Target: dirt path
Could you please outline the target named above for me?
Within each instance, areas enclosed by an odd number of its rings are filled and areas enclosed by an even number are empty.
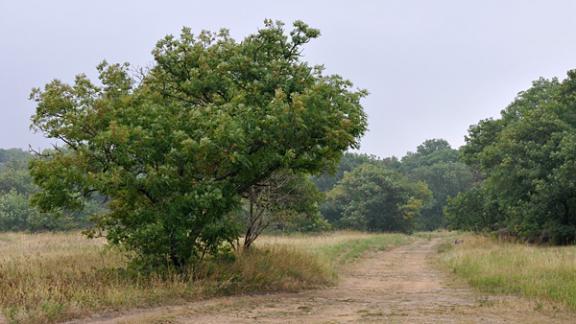
[[[453,281],[448,275],[433,266],[436,240],[429,241],[421,240],[412,244],[387,251],[370,253],[343,272],[340,284],[336,287],[293,294],[279,294],[222,298],[178,306],[154,308],[110,319],[96,321],[92,323],[349,323],[364,322],[411,323],[574,323],[573,314],[555,310],[555,306],[538,304],[514,297],[497,297],[480,295],[464,285]]]

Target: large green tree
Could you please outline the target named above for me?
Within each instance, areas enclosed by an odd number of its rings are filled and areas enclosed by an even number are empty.
[[[224,241],[234,239],[239,235],[226,216],[239,207],[242,195],[256,184],[266,180],[276,171],[281,169],[312,173],[334,166],[347,148],[356,147],[366,128],[366,117],[360,104],[365,91],[352,89],[352,83],[337,75],[324,75],[322,66],[311,66],[302,60],[303,45],[319,35],[319,31],[299,21],[294,23],[294,29],[286,34],[283,23],[266,21],[264,28],[238,42],[231,38],[225,29],[217,33],[203,32],[196,36],[186,27],[179,37],[168,36],[158,42],[153,51],[155,65],[148,70],[142,70],[137,81],[130,76],[127,64],[101,64],[98,68],[101,85],[94,84],[83,75],[77,76],[74,84],[68,85],[56,80],[33,92],[31,96],[38,104],[32,125],[47,136],[64,142],[67,149],[54,151],[32,162],[32,175],[42,190],[33,200],[43,210],[82,208],[82,197],[96,191],[110,198],[109,212],[96,221],[111,243],[120,244],[136,253],[137,259],[150,265],[167,264],[182,268],[208,253],[215,253]]]
[[[463,151],[463,156],[467,163],[480,170],[485,178],[481,185],[483,189],[479,192],[488,192],[489,196],[484,195],[488,201],[496,200],[499,226],[522,238],[534,241],[560,243],[574,242],[576,236],[576,71],[570,71],[564,81],[540,79],[534,82],[531,88],[519,94],[512,104],[502,111],[501,118],[484,120],[470,128]],[[465,216],[456,214],[454,218],[459,219]],[[482,205],[494,206],[492,202]]]

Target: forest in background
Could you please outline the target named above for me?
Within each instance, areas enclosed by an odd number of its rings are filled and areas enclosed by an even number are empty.
[[[443,212],[447,199],[470,188],[473,183],[473,175],[469,167],[459,161],[458,151],[450,147],[447,141],[438,139],[424,141],[416,150],[399,159],[395,157],[381,158],[371,155],[346,152],[334,171],[317,176],[284,176],[284,194],[274,197],[275,210],[265,216],[266,230],[274,232],[295,232],[323,231],[333,229],[348,229],[374,231],[410,232],[443,228],[447,225]],[[17,149],[0,149],[0,231],[44,231],[82,229],[89,227],[91,215],[101,213],[106,207],[105,198],[92,199],[85,210],[79,212],[41,213],[31,206],[29,200],[31,195],[39,190],[33,182],[28,169],[28,161],[33,158],[33,154]],[[247,220],[239,216],[240,224]]]

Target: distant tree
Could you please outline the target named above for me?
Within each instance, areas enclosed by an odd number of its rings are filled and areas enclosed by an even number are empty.
[[[335,165],[345,149],[358,147],[359,139],[366,129],[366,117],[359,102],[366,92],[352,89],[352,83],[337,75],[324,75],[322,67],[312,67],[301,60],[302,45],[319,36],[319,31],[299,21],[294,23],[294,28],[287,36],[282,23],[266,21],[263,29],[239,42],[234,41],[225,29],[218,33],[204,32],[195,37],[187,27],[178,38],[168,36],[159,41],[153,52],[155,64],[149,71],[143,71],[137,84],[127,72],[127,65],[101,64],[98,69],[102,86],[96,85],[80,74],[72,86],[56,80],[31,94],[37,105],[32,125],[49,137],[58,139],[66,144],[66,151],[54,151],[32,162],[32,175],[42,190],[34,198],[34,203],[44,211],[65,208],[82,208],[82,197],[93,192],[99,192],[110,199],[110,211],[96,220],[98,228],[114,244],[120,244],[136,253],[138,264],[153,268],[168,264],[183,270],[206,254],[217,253],[223,242],[236,239],[240,234],[226,217],[241,206],[241,197],[257,184],[269,179],[276,171],[284,169],[305,173],[316,173]]]
[[[443,139],[428,139],[418,146],[416,152],[408,152],[401,160],[403,170],[411,170],[420,167],[427,166],[431,166],[438,163],[447,163],[451,162],[453,163],[458,162],[458,151],[453,149],[447,141]]]
[[[427,184],[432,193],[433,197],[429,204],[425,207],[416,221],[416,228],[420,230],[432,230],[446,225],[444,217],[443,210],[449,197],[455,196],[459,193],[468,190],[474,182],[473,174],[470,168],[464,163],[459,161],[459,154],[458,150],[452,149],[448,142],[442,139],[425,140],[426,141],[419,145],[415,153],[409,152],[401,161],[401,168],[404,174],[413,181],[422,181]]]
[[[38,187],[34,184],[28,169],[28,163],[33,154],[17,149],[6,150],[0,149],[0,191],[0,231],[51,231],[84,228],[90,224],[89,216],[101,212],[104,208],[101,197],[92,197],[93,199],[86,200],[87,208],[82,212],[59,211],[50,213],[41,213],[31,206],[29,202],[30,196],[38,191]]]
[[[325,192],[329,191],[343,178],[345,173],[351,171],[362,164],[370,164],[381,165],[396,170],[400,168],[400,163],[397,158],[393,157],[382,159],[374,155],[363,154],[359,153],[345,152],[335,169],[325,171],[319,175],[311,178],[321,192]]]
[[[478,185],[465,192],[459,192],[456,196],[448,198],[444,211],[449,229],[456,229],[480,232],[489,232],[497,230],[503,227],[503,220],[500,216],[501,212],[497,201],[493,195],[488,192],[482,185]]]
[[[29,153],[24,151],[20,149],[0,149],[0,166],[8,162],[11,163],[17,163],[19,164],[26,163],[30,158],[31,157]]]
[[[343,178],[327,195],[327,204],[323,207],[326,218],[338,227],[345,228],[352,228],[360,230],[379,231],[412,232],[414,225],[414,220],[431,197],[431,193],[423,182],[411,182],[399,173],[378,165],[364,164],[359,166],[352,171],[345,174]]]
[[[28,170],[28,162],[31,157],[31,155],[19,150],[4,150],[0,149],[0,155],[2,158],[3,162],[0,162],[0,193],[6,193],[13,191],[23,195],[29,195],[36,189]],[[15,154],[13,153],[6,154],[6,152],[11,152],[20,152]]]

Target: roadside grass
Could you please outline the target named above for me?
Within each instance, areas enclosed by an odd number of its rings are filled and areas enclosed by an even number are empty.
[[[384,249],[410,242],[410,238],[400,234],[373,234],[350,232],[338,232],[320,235],[264,236],[256,242],[255,249],[232,258],[206,262],[197,271],[195,280],[184,279],[179,276],[140,276],[126,271],[127,258],[121,253],[107,246],[104,240],[88,240],[78,233],[50,233],[36,234],[8,233],[0,234],[0,307],[4,316],[12,323],[50,323],[85,317],[95,313],[111,312],[133,308],[186,302],[221,295],[282,291],[294,291],[330,285],[336,283],[338,268],[352,261],[370,249]]]
[[[387,233],[383,234],[341,231],[335,233],[316,235],[306,235],[298,234],[282,236],[268,236],[264,237],[260,240],[259,245],[264,247],[273,246],[282,246],[296,249],[300,251],[306,251],[313,254],[335,271],[338,267],[355,260],[368,250],[385,250],[395,246],[406,244],[413,240],[410,236],[394,233]]]
[[[457,237],[464,241],[457,245],[446,243],[439,245],[440,259],[441,264],[460,277],[464,279],[472,286],[486,292],[498,294],[511,294],[524,296],[538,300],[543,300],[563,303],[573,310],[576,310],[576,246],[556,247],[540,247],[521,244],[500,242],[492,238],[468,234]]]

